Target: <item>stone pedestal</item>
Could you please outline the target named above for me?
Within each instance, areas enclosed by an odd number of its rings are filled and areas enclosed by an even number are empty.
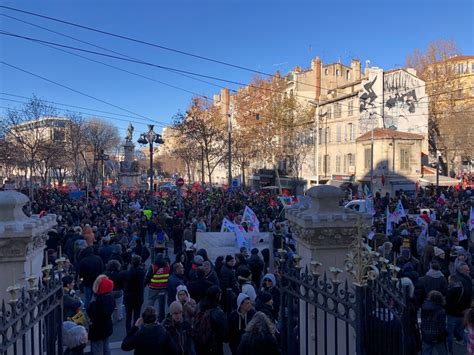
[[[340,281],[352,284],[353,280],[350,273],[344,272],[347,255],[351,246],[359,233],[366,235],[372,223],[372,215],[361,213],[339,206],[339,202],[344,196],[343,191],[336,187],[327,185],[319,185],[311,188],[305,193],[311,201],[302,207],[291,208],[286,211],[286,216],[292,229],[295,233],[297,253],[301,258],[301,265],[310,267],[310,262],[316,262],[321,263],[319,270],[327,273],[328,278],[338,277]],[[314,354],[318,349],[318,353],[324,353],[324,340],[316,342],[315,339],[324,339],[325,329],[330,329],[334,336],[333,340],[329,335],[327,353],[336,353],[336,345],[341,353],[351,353],[355,343],[355,333],[350,337],[346,345],[345,339],[338,339],[334,334],[344,334],[345,322],[336,321],[334,317],[329,317],[325,323],[325,312],[308,303],[300,301],[299,323],[300,337],[300,352]],[[309,322],[304,321],[309,318]]]
[[[126,141],[123,146],[124,148],[124,160],[120,164],[119,183],[120,187],[124,185],[129,188],[132,188],[140,184],[140,175],[138,167],[138,163],[134,159],[134,154],[135,144],[130,141]]]
[[[37,215],[28,218],[23,212],[22,207],[29,201],[27,196],[13,190],[0,191],[0,299],[10,300],[10,295],[7,291],[8,287],[16,285],[18,287],[27,286],[27,278],[34,275],[36,284],[42,272],[42,263],[44,259],[44,255],[45,243],[47,239],[47,232],[52,228],[56,226],[56,215],[52,214],[47,215],[41,218]]]

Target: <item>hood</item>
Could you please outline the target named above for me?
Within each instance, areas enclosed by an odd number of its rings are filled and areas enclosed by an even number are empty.
[[[442,308],[442,306],[435,303],[431,301],[428,300],[423,303],[422,308],[423,310],[431,312],[438,310],[438,309]]]
[[[189,300],[190,298],[189,292],[186,286],[184,285],[179,285],[176,290],[176,301],[179,301],[178,294],[180,293],[178,292],[185,291],[188,297]]]
[[[237,298],[237,311],[239,311],[239,309],[243,301],[247,299],[251,299],[250,298],[247,294],[241,293],[240,293]]]
[[[196,254],[197,255],[201,256],[204,260],[205,261],[209,260],[208,258],[207,251],[204,249],[199,249]]]
[[[439,278],[444,277],[443,273],[439,270],[435,270],[431,269],[425,274],[428,276],[434,278]]]
[[[272,288],[276,286],[276,279],[274,275],[275,274],[269,273],[267,273],[262,279],[262,286],[264,285],[263,280],[267,278],[271,280],[272,280],[272,285],[271,289]]]

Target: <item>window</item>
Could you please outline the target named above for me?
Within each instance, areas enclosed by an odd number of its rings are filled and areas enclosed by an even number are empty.
[[[351,99],[348,103],[348,116],[352,116],[353,114],[353,102]]]
[[[474,62],[472,62],[471,65],[471,72],[474,73]]]
[[[346,79],[349,80],[351,79],[350,71],[348,69],[346,72]]]
[[[321,163],[321,156],[318,156],[318,173],[322,173],[323,171],[323,167]]]
[[[340,74],[340,70],[338,69],[336,69],[336,76],[339,76]]]
[[[408,148],[401,148],[400,151],[400,170],[405,171],[410,170],[410,149]]]
[[[464,63],[458,63],[456,66],[456,74],[464,74]]]
[[[329,69],[325,69],[325,75],[329,75]]]
[[[344,155],[343,166],[343,173],[347,173],[348,169],[347,170],[348,159],[348,155]]]
[[[326,130],[326,134],[325,143],[330,143],[331,141],[331,132],[330,127],[327,127]]]
[[[335,103],[334,106],[334,117],[336,118],[340,118],[341,116],[341,104],[339,103]]]
[[[353,141],[355,138],[354,125],[351,123],[348,124],[348,129],[349,141]]]
[[[350,153],[347,155],[347,159],[348,171],[350,170],[350,167],[355,165],[354,160],[354,155]]]
[[[327,119],[331,119],[332,117],[332,110],[331,106],[328,106],[327,111]]]
[[[371,168],[371,148],[365,148],[364,153],[364,166],[365,170],[370,170]]]
[[[337,125],[336,132],[336,142],[339,143],[340,143],[342,139],[341,136],[341,125]]]
[[[341,171],[341,157],[338,153],[338,155],[336,155],[336,162],[335,171],[336,173],[340,173]]]
[[[328,155],[324,155],[324,172],[325,176],[328,176],[328,174],[330,171],[330,156]]]

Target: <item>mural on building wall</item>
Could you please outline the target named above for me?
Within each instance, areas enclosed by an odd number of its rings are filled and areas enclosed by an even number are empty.
[[[384,118],[384,127],[407,132],[412,132],[426,134],[428,119],[427,101],[424,89],[424,82],[413,75],[403,70],[395,71],[384,74],[384,110],[383,114]]]
[[[379,121],[382,116],[382,108],[383,104],[382,100],[383,88],[383,71],[378,68],[370,68],[368,78],[362,81],[362,88],[358,95],[359,99],[359,111],[360,115],[359,126],[359,134],[363,134],[371,129],[379,127]]]

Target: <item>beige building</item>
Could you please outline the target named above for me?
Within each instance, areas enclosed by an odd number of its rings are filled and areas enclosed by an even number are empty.
[[[358,181],[370,185],[371,177],[373,177],[373,191],[388,192],[392,194],[396,191],[402,189],[406,191],[413,190],[421,174],[422,169],[421,158],[422,149],[425,139],[423,135],[382,128],[377,128],[372,131],[367,132],[356,139],[356,159],[355,163],[357,167],[355,178]],[[372,164],[372,153],[373,155],[373,167]]]

